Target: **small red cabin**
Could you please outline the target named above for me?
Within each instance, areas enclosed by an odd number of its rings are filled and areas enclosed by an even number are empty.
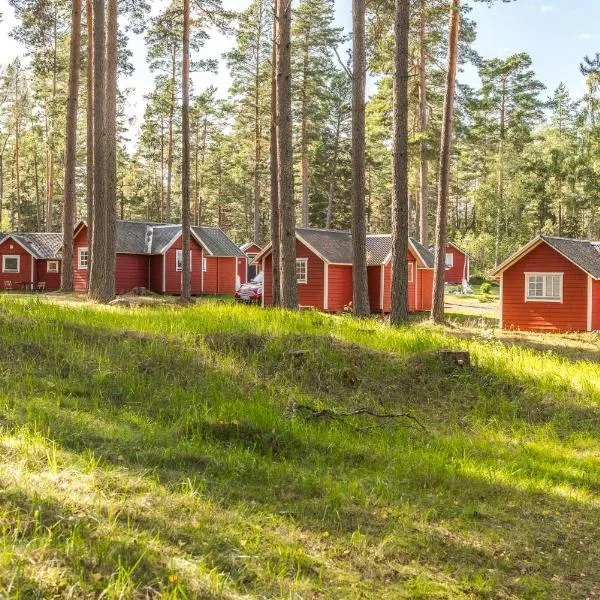
[[[252,281],[260,271],[260,265],[257,264],[253,264],[254,259],[263,251],[263,248],[253,241],[243,244],[240,248],[247,258],[247,281]]]
[[[468,281],[470,277],[470,259],[467,253],[452,242],[448,242],[446,250],[445,259],[446,270],[445,275],[445,281],[447,284],[460,285],[464,281]]]
[[[493,274],[500,282],[501,308],[501,328],[545,332],[593,331],[600,330],[600,242],[595,242],[546,236],[538,236],[499,266]]]
[[[61,260],[60,251],[62,244],[62,234],[56,233],[25,233],[20,232],[3,235],[0,239],[0,291],[9,289],[16,290],[22,289],[26,290],[55,291],[60,289],[61,279]]]
[[[126,293],[136,287],[145,287],[155,292],[176,295],[181,292],[182,267],[182,235],[181,226],[176,224],[161,224],[137,221],[117,221],[115,290],[120,294]],[[221,229],[209,227],[192,227],[190,245],[192,294],[232,294],[245,281],[246,257]],[[81,222],[76,228],[74,238],[74,282],[76,291],[84,291],[87,287],[87,280],[89,248],[87,223]]]
[[[331,312],[342,312],[352,301],[352,235],[346,231],[304,228],[297,228],[296,233],[296,269],[299,305]],[[387,234],[374,234],[367,237],[369,288],[372,312],[389,312],[390,303],[391,259],[391,236]],[[426,310],[431,303],[431,290],[433,259],[428,250],[412,239],[409,246],[409,276],[412,271],[414,279],[409,284],[410,310]],[[272,305],[272,264],[271,243],[255,258],[255,262],[260,262],[264,276],[263,305]]]

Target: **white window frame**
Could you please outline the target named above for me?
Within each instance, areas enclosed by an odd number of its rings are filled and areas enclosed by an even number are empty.
[[[181,249],[177,249],[175,259],[176,265],[175,265],[177,273],[178,272],[182,272],[183,270],[182,257],[183,259],[183,250]],[[190,249],[190,274],[192,271],[192,252]],[[180,263],[181,260],[181,268],[179,267]]]
[[[450,269],[453,268],[454,264],[454,254],[450,252],[446,252],[445,257],[445,265],[446,269]],[[450,257],[450,261],[448,260]]]
[[[9,273],[16,274],[20,273],[20,269],[21,259],[20,255],[3,255],[2,260],[2,269],[3,273]],[[6,259],[16,259],[17,263],[17,267],[16,270],[12,269],[8,269],[6,266]]]
[[[560,272],[524,272],[525,282],[525,287],[524,292],[525,298],[525,302],[542,302],[563,303],[564,283],[564,273]],[[529,297],[529,280],[534,277],[542,277],[542,284],[543,296],[537,297]],[[546,294],[547,277],[559,277],[559,297],[548,297]]]
[[[89,260],[89,248],[87,247],[82,247],[78,248],[78,269],[81,270],[88,270]],[[82,255],[85,251],[86,257],[85,264],[82,264]]]
[[[308,258],[296,258],[296,280],[297,284],[308,284]],[[298,268],[299,264],[303,265],[304,271],[304,278],[299,280],[298,273]]]
[[[47,268],[47,273],[52,273],[56,274],[59,273],[59,261],[55,260],[50,260],[49,262],[48,260],[46,264]]]
[[[414,263],[410,261],[408,263],[408,283],[413,283],[414,281]]]
[[[205,272],[207,271],[207,261],[206,257],[203,257],[202,260],[202,271]]]

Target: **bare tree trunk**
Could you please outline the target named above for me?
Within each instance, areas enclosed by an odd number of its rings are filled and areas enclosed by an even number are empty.
[[[330,176],[326,222],[326,227],[327,229],[331,228],[334,196],[335,196],[336,178],[341,130],[342,113],[340,109],[337,116],[336,127],[336,131]]]
[[[396,0],[394,29],[395,47],[393,86],[393,127],[392,140],[393,144],[392,177],[392,270],[391,293],[391,325],[401,325],[408,321],[409,300],[408,295],[408,196],[408,120],[409,22],[410,0]]]
[[[502,93],[500,115],[500,137],[499,148],[498,171],[498,181],[497,186],[498,200],[496,210],[495,252],[494,253],[495,266],[498,266],[500,259],[500,236],[502,212],[504,201],[504,155],[506,128],[505,120],[506,118],[506,89],[507,83],[505,77],[502,82]]]
[[[455,94],[458,51],[458,40],[460,25],[460,0],[453,0],[451,11],[450,22],[447,75],[442,124],[438,198],[436,221],[436,235],[433,298],[431,317],[434,322],[439,323],[443,322],[444,318],[445,257],[447,242],[447,227],[450,165],[452,142],[453,111]]]
[[[298,297],[296,268],[294,197],[293,162],[292,127],[291,60],[291,0],[278,0],[278,14],[277,80],[278,154],[278,174],[281,263],[281,304],[283,308],[294,309],[298,307]]]
[[[277,24],[277,0],[274,0],[274,9],[272,64],[271,87],[271,112],[270,135],[270,170],[271,222],[272,258],[272,306],[280,306],[281,302],[280,269],[280,233],[279,202],[277,145],[277,45],[278,41]]]
[[[46,219],[45,228],[47,232],[53,231],[54,205],[54,149],[52,145],[54,141],[56,110],[57,72],[57,55],[58,51],[57,46],[57,22],[58,18],[57,11],[57,3],[55,2],[54,7],[53,52],[52,96],[51,97],[51,135],[48,140],[49,145],[48,164],[47,206],[46,207]]]
[[[356,316],[366,316],[370,314],[366,253],[365,181],[366,160],[365,147],[365,97],[366,75],[365,20],[365,0],[352,0],[353,26],[353,69],[352,92],[352,232],[353,258],[353,309]]]
[[[165,200],[164,177],[164,120],[161,116],[161,178],[160,201],[160,219],[162,223],[165,219],[164,220],[165,211]]]
[[[308,81],[310,30],[308,30],[305,35],[303,53],[303,74],[302,93],[301,110],[302,114],[301,121],[301,174],[302,196],[301,213],[302,217],[301,221],[303,227],[309,227],[309,171],[308,142],[307,138],[308,132],[308,98],[307,91]]]
[[[93,7],[92,0],[86,0],[87,38],[87,63],[86,67],[87,81],[86,143],[87,152],[86,163],[86,183],[87,205],[88,245],[92,248],[93,220],[94,210],[93,206],[94,200],[94,46]],[[88,263],[88,270],[90,267],[92,256],[90,252]]]
[[[32,119],[31,128],[31,133],[34,145],[33,148],[34,183],[36,199],[36,230],[41,231],[42,222],[41,215],[39,176],[39,172],[37,148],[37,138],[34,124]],[[0,190],[0,214],[1,212],[1,197],[2,195]],[[0,179],[1,177],[1,164],[0,166]]]
[[[172,57],[171,100],[169,112],[168,139],[167,177],[166,205],[165,210],[165,219],[167,223],[171,223],[171,211],[172,173],[173,164],[174,124],[174,116],[176,97],[176,50],[174,45],[172,51]]]
[[[93,120],[94,166],[93,170],[94,184],[91,247],[91,262],[88,267],[88,293],[91,298],[98,301],[103,301],[105,296],[104,288],[105,266],[106,255],[105,246],[107,221],[106,216],[107,205],[106,188],[106,162],[105,158],[106,140],[106,81],[105,77],[106,69],[106,25],[105,0],[93,0],[93,51],[94,55],[93,72]]]
[[[65,163],[64,186],[63,224],[63,253],[61,283],[61,290],[69,292],[73,291],[73,230],[76,212],[76,184],[75,177],[77,152],[77,127],[80,55],[81,49],[81,0],[72,0],[72,23],[70,44],[69,75],[66,128],[65,135]]]
[[[21,108],[19,84],[20,67],[15,70],[15,144],[15,177],[16,189],[17,229],[20,229],[21,215],[21,194],[20,171],[20,114]]]
[[[118,57],[118,0],[107,0],[106,57],[106,198],[106,223],[105,252],[104,301],[111,301],[115,295],[116,241],[117,176],[117,79]]]
[[[261,141],[260,98],[260,46],[264,24],[264,12],[262,6],[259,8],[257,29],[257,43],[255,60],[254,87],[254,107],[255,151],[254,162],[253,185],[254,196],[253,203],[253,237],[255,242],[260,244],[262,240],[261,213],[261,193],[260,168],[262,153]]]
[[[182,278],[181,301],[189,301],[191,296],[190,249],[190,138],[189,111],[189,83],[190,61],[190,0],[183,0],[183,51],[182,74],[182,198],[181,207],[182,229]]]
[[[429,153],[428,142],[426,138],[428,127],[428,114],[427,99],[426,76],[426,50],[425,46],[426,24],[426,19],[425,10],[426,0],[421,0],[419,40],[420,49],[419,72],[419,108],[420,130],[421,137],[420,146],[420,175],[419,236],[420,241],[424,246],[428,246],[429,238],[428,213],[429,213],[428,190],[429,164],[428,153]]]
[[[202,192],[204,185],[204,181],[206,157],[207,143],[208,121],[207,115],[205,115],[203,129],[203,135],[202,148],[200,162],[200,171],[198,189],[196,190],[197,218],[197,224],[202,226],[203,218],[203,201]]]

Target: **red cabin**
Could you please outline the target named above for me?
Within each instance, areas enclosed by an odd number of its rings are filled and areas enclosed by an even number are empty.
[[[452,242],[448,242],[446,250],[445,259],[446,270],[445,275],[445,280],[446,284],[459,285],[464,281],[469,281],[470,275],[470,259],[467,253]]]
[[[247,258],[247,281],[252,281],[260,271],[260,265],[256,264],[252,264],[254,260],[264,249],[256,243],[252,241],[243,244],[240,248]]]
[[[60,289],[61,279],[61,260],[60,251],[62,244],[62,234],[56,233],[23,233],[19,232],[6,235],[0,238],[0,290],[26,290],[55,291]]]
[[[323,229],[297,228],[296,233],[296,268],[299,305],[331,312],[342,312],[352,301],[352,241],[350,232]],[[367,237],[369,288],[372,312],[389,312],[390,302],[391,260],[391,235],[375,234]],[[433,259],[428,250],[411,239],[409,250],[409,278],[411,272],[414,279],[409,284],[410,310],[426,310],[431,303],[431,290]],[[264,273],[263,305],[272,305],[272,264],[271,243],[255,259]]]
[[[391,254],[391,234],[368,234],[367,239],[368,279],[370,304],[372,313],[389,313],[391,309],[391,281],[392,277]],[[414,239],[409,238],[409,246],[407,255],[408,265],[408,281],[409,311],[413,312],[430,310],[432,302],[433,276],[434,258],[430,251]]]
[[[600,330],[600,242],[595,242],[546,236],[538,236],[499,266],[493,275],[500,280],[501,310],[501,328],[545,332],[591,331]]]
[[[155,292],[176,295],[181,292],[182,260],[182,235],[181,226],[176,224],[161,224],[137,221],[117,221],[116,259],[116,294],[126,293],[137,287],[144,287]],[[245,281],[246,257],[221,229],[208,227],[192,227],[190,245],[192,294],[232,294]],[[76,291],[84,291],[87,287],[87,279],[89,248],[87,223],[81,222],[76,228],[74,238],[74,282]]]

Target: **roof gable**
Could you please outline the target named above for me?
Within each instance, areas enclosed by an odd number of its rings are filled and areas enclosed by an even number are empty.
[[[58,260],[61,258],[59,253],[63,243],[62,234],[58,233],[35,233],[17,232],[4,235],[0,238],[2,242],[12,239],[25,250],[35,259],[54,259]]]
[[[518,251],[512,255],[493,271],[492,276],[496,277],[519,261],[541,243],[545,243],[550,247],[583,271],[595,279],[600,279],[600,242],[595,242],[591,241],[540,235],[535,238]]]
[[[195,226],[190,228],[204,248],[208,251],[211,256],[220,257],[247,257],[244,253],[225,233],[221,228],[215,227],[205,227]]]

